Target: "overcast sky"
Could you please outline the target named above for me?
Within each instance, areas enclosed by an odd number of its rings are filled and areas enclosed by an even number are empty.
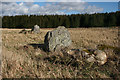
[[[43,15],[48,14],[46,15],[55,14],[60,14],[58,15],[65,14],[76,14],[89,13],[87,14],[97,13],[114,12],[118,10],[118,1],[120,0],[89,0],[90,1],[92,2],[88,2],[88,0],[8,0],[3,0],[2,3],[2,5],[0,5],[2,9],[0,9],[0,13],[1,11],[3,16],[6,15],[11,15],[9,16],[16,15],[22,15],[27,14],[25,15],[29,14],[27,15],[34,14]]]

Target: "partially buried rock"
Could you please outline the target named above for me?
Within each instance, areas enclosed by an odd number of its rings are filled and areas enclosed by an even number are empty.
[[[69,47],[70,46],[72,42],[70,38],[70,35],[67,29],[63,26],[59,26],[58,28],[52,31],[47,32],[47,34],[46,34],[44,42],[46,50],[49,51],[53,52],[54,51],[58,50],[62,48]]]
[[[40,27],[37,25],[35,25],[31,31],[34,33],[40,33]]]
[[[87,57],[87,61],[90,62],[95,62],[95,59],[93,53],[88,59]]]
[[[107,56],[105,52],[101,50],[95,49],[73,49],[75,50],[72,49],[70,50],[69,50],[66,52],[70,55],[74,55],[73,56],[78,54],[80,56],[84,59],[86,59],[87,62],[96,62],[100,65],[102,65],[106,63],[107,61]]]
[[[98,64],[102,65],[106,63],[107,61],[107,56],[105,52],[100,50],[96,50],[94,53],[96,56],[95,57],[98,63]]]
[[[19,32],[20,33],[26,34],[27,32],[28,31],[24,29]]]

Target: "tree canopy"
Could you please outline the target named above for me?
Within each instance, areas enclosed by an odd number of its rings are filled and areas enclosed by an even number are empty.
[[[35,24],[36,26],[36,24],[40,26],[40,28],[55,28],[59,26],[64,26],[68,28],[72,28],[87,27],[105,27],[120,26],[120,11],[116,11],[118,12],[105,13],[101,13],[89,14],[80,14],[64,15],[24,15],[8,16],[3,16],[2,19],[2,27],[5,28],[32,28]]]

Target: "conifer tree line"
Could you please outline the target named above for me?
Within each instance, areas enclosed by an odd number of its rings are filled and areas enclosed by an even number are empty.
[[[118,12],[105,13],[101,13],[89,14],[80,14],[64,15],[24,15],[8,16],[3,16],[2,19],[2,27],[5,28],[32,28],[35,24],[36,26],[36,24],[40,26],[40,28],[55,28],[59,26],[64,26],[68,28],[72,28],[87,27],[87,28],[90,27],[109,27],[120,26],[120,11],[116,11]]]

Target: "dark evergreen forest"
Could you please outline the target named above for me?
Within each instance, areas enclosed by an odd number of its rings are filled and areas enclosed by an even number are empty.
[[[101,13],[89,14],[80,14],[64,15],[24,15],[8,16],[3,16],[2,19],[2,27],[5,28],[32,28],[35,24],[36,26],[36,24],[40,26],[40,28],[56,28],[58,26],[64,26],[68,28],[72,28],[87,27],[87,28],[90,27],[109,27],[120,26],[120,11],[116,11],[118,12],[105,13]]]

